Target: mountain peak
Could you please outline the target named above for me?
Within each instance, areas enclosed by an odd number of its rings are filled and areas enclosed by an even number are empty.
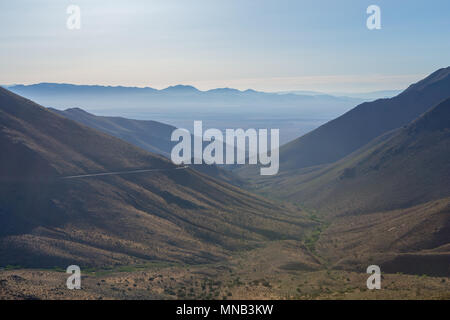
[[[72,107],[74,108],[68,108],[64,110],[65,113],[80,114],[89,114],[89,113],[82,109],[77,107]]]
[[[206,92],[210,93],[241,93],[241,91],[237,89],[226,87],[222,88],[219,88],[211,89]]]
[[[185,93],[194,92],[198,92],[200,91],[196,88],[192,86],[188,85],[176,85],[174,86],[170,86],[162,90],[162,91],[167,92],[180,92]]]

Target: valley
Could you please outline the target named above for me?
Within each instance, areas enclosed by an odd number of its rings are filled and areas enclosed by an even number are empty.
[[[280,151],[280,173],[273,176],[260,176],[258,166],[239,166],[230,170],[215,166],[175,166],[167,157],[172,147],[168,134],[174,127],[151,121],[96,116],[79,109],[61,111],[46,108],[0,87],[0,141],[3,151],[0,155],[0,299],[397,299],[450,299],[450,188],[450,133],[450,68],[443,68],[408,88],[398,96],[360,105],[338,118],[282,147]],[[65,267],[75,264],[82,269],[82,290],[67,290]],[[372,264],[380,266],[382,273],[382,290],[368,290],[366,268]]]

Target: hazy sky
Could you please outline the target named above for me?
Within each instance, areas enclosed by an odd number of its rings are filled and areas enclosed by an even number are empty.
[[[160,88],[176,84],[191,84],[203,89],[218,87],[252,88],[266,91],[307,90],[352,92],[402,88],[439,68],[450,66],[450,1],[446,0],[339,0],[272,0],[121,0],[16,0],[0,2],[0,84],[51,82],[86,84],[149,86]],[[381,7],[382,29],[370,31],[366,26],[366,8],[373,3]],[[81,7],[81,30],[67,30],[67,8],[71,3]]]

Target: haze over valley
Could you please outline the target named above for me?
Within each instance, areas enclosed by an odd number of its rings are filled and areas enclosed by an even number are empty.
[[[202,120],[206,127],[217,128],[223,131],[228,128],[280,128],[280,142],[285,143],[316,128],[322,124],[344,113],[364,99],[358,98],[338,97],[321,94],[313,95],[283,94],[259,92],[252,90],[241,91],[229,88],[201,91],[191,86],[178,85],[161,90],[151,88],[88,86],[43,83],[34,85],[21,85],[7,86],[11,91],[33,100],[44,106],[62,110],[70,108],[80,108],[96,115],[105,116],[119,116],[131,119],[157,121],[181,128],[192,130],[194,120]]]

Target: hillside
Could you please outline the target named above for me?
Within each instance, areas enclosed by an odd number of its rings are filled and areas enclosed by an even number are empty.
[[[450,99],[447,99],[404,127],[385,134],[339,161],[333,164],[286,172],[274,178],[257,181],[258,190],[269,195],[298,203],[307,207],[317,209],[319,214],[326,222],[325,227],[318,229],[311,241],[318,256],[325,258],[333,269],[360,270],[371,264],[379,265],[386,272],[392,273],[399,272],[418,275],[450,276],[450,160]]]
[[[277,176],[262,178],[249,175],[249,170],[243,170],[253,183],[253,190],[271,197],[293,202],[314,210],[326,222],[308,237],[310,247],[333,268],[348,270],[361,270],[371,264],[380,265],[385,272],[446,276],[450,275],[450,205],[450,97],[440,103],[428,106],[427,111],[406,125],[382,134],[352,153],[334,163],[281,171]],[[422,81],[405,91],[420,92],[434,85],[439,86],[443,78],[447,80],[447,74],[433,80]]]
[[[441,276],[450,276],[450,198],[444,198],[408,208],[335,218],[331,226],[323,232],[316,245],[317,252],[322,256],[326,256],[328,260],[335,269],[356,270],[364,270],[368,265],[375,264],[380,266],[383,272],[390,273],[401,272],[407,274]]]
[[[122,117],[117,117],[97,116],[87,112],[79,108],[73,108],[62,111],[56,109],[50,108],[51,111],[92,128],[103,132],[135,145],[145,150],[162,155],[169,159],[171,150],[174,144],[170,141],[171,134],[176,127],[155,121],[151,121],[127,119]]]
[[[421,81],[412,85],[406,90],[394,98],[386,99],[381,99],[371,102],[362,103],[350,111],[307,134],[287,144],[280,148],[280,171],[287,171],[331,163],[339,160],[368,143],[375,138],[394,129],[404,126],[438,103],[450,96],[450,66],[437,71]]]
[[[74,264],[100,267],[156,261],[203,263],[224,259],[232,251],[255,247],[264,242],[280,239],[298,239],[307,227],[313,224],[298,211],[286,206],[280,206],[225,183],[189,169],[177,169],[170,161],[120,140],[55,114],[31,101],[0,88],[0,138],[2,150],[0,157],[0,266],[13,265],[40,267],[65,266]],[[135,170],[152,169],[156,171],[69,179],[63,177],[87,174]]]
[[[87,112],[79,108],[73,108],[62,111],[56,109],[48,108],[53,112],[87,126],[113,136],[130,143],[147,151],[159,154],[169,159],[172,148],[178,143],[171,141],[171,135],[175,127],[155,121],[129,119],[121,117],[98,116]],[[196,165],[193,164],[189,166],[197,171],[207,174],[212,177],[238,186],[243,185],[243,181],[241,180],[229,170],[222,169],[215,165],[208,165],[204,164]]]
[[[267,179],[259,183],[260,190],[268,192],[273,189],[273,194],[281,198],[291,200],[320,210],[329,215],[363,213],[409,207],[430,201],[450,196],[450,161],[450,99],[447,99],[405,127],[388,133],[374,140],[367,145],[334,164],[306,169],[286,172],[272,179]]]

